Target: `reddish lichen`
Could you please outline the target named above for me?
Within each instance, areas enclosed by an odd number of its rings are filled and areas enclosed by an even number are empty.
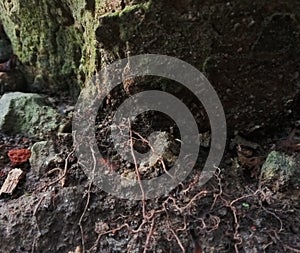
[[[29,159],[31,155],[31,151],[28,149],[13,149],[9,151],[8,152],[8,156],[12,164],[13,165],[17,165],[21,164],[25,162]]]

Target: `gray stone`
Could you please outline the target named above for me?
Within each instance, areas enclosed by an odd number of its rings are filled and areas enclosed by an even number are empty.
[[[148,157],[141,162],[141,165],[140,170],[144,170],[150,167],[154,167],[161,160],[162,160],[168,165],[172,166],[175,162],[177,158],[179,145],[174,139],[174,137],[166,132],[159,132],[155,137],[151,136],[150,137],[150,143],[154,151],[153,153],[152,149]]]
[[[16,200],[10,202],[0,206],[0,216],[1,252],[68,252],[75,249],[75,245],[80,245],[81,235],[78,226],[78,212],[82,212],[84,202],[82,198],[84,191],[81,186],[74,188],[66,188],[62,189],[57,197],[54,209],[53,192],[49,191],[36,194],[25,195]],[[89,228],[88,233],[92,235],[95,241],[94,225],[92,220],[87,222]],[[52,237],[56,239],[47,240]]]
[[[8,93],[3,95],[0,100],[0,130],[8,134],[24,134],[30,136],[34,136],[38,138],[41,138],[49,133],[54,131],[58,128],[61,117],[58,112],[54,109],[48,106],[46,106],[41,96],[37,94],[29,93],[14,92],[12,93]]]
[[[272,151],[268,156],[265,162],[262,167],[260,178],[261,183],[266,186],[270,188],[275,192],[284,189],[284,187],[291,185],[296,187],[300,187],[300,180],[299,161],[296,157],[290,156],[277,151]]]
[[[37,175],[37,176],[41,176],[46,173],[48,169],[50,164],[54,162],[58,157],[55,151],[55,149],[53,143],[49,141],[42,141],[34,144],[31,149],[31,156],[29,160],[33,173]]]

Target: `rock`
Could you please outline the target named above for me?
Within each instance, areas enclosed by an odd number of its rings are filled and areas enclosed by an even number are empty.
[[[177,160],[177,156],[179,153],[180,147],[179,142],[176,142],[173,136],[166,132],[159,132],[154,137],[152,136],[149,137],[149,141],[152,148],[151,149],[148,157],[144,158],[141,162],[139,169],[141,171],[145,171],[153,169],[156,167],[161,167],[160,163],[163,161],[167,167],[172,167],[176,161]],[[153,148],[154,152],[152,150]]]
[[[277,151],[272,151],[268,156],[265,162],[262,167],[261,171],[260,180],[262,184],[269,187],[275,192],[282,190],[288,186],[300,187],[300,169],[299,171],[300,160]]]
[[[230,132],[239,131],[250,132],[255,129],[282,125],[290,109],[289,104],[295,95],[295,84],[299,81],[299,77],[292,80],[291,74],[299,70],[299,21],[296,17],[300,1],[290,1],[278,9],[272,9],[267,1],[231,3],[230,8],[231,15],[227,15],[229,7],[226,2],[205,1],[204,3],[197,1],[184,1],[184,8],[175,1],[161,1],[154,4],[146,0],[124,1],[76,1],[70,3],[42,0],[34,12],[30,11],[32,7],[31,3],[18,0],[13,0],[8,3],[0,3],[0,18],[16,53],[25,66],[26,78],[37,90],[70,88],[74,94],[94,75],[95,71],[112,62],[127,55],[135,55],[143,53],[155,53],[174,56],[191,64],[205,73],[216,90],[224,106]],[[255,13],[250,14],[248,9],[254,9]],[[234,24],[240,24],[237,29],[233,29]],[[239,48],[244,50],[237,52]]]
[[[47,86],[39,86],[39,91],[43,91],[50,88],[54,89],[67,89],[70,85],[74,91],[76,84],[76,73],[80,65],[83,51],[91,54],[90,48],[93,44],[89,36],[83,34],[83,30],[80,24],[84,24],[89,18],[92,19],[92,16],[84,17],[80,15],[84,13],[85,7],[85,1],[72,4],[63,3],[57,4],[48,0],[42,0],[38,7],[32,12],[32,5],[18,0],[14,0],[9,3],[0,3],[0,11],[1,21],[17,55],[20,56],[20,61],[25,65],[26,79],[30,84],[33,83],[35,76],[40,75],[46,80]],[[84,51],[84,36],[90,42]],[[3,15],[5,10],[11,12],[10,17]],[[90,25],[90,29],[86,30],[88,34],[94,27]],[[81,68],[81,70],[86,71],[86,69]]]
[[[57,111],[51,107],[47,106],[44,102],[42,97],[38,94],[28,93],[15,92],[9,93],[3,95],[0,100],[0,129],[4,132],[8,134],[22,134],[30,136],[34,136],[38,138],[41,138],[46,135],[50,132],[56,131],[60,123],[61,117]]]
[[[81,235],[78,226],[78,218],[83,210],[85,202],[82,198],[84,191],[80,186],[75,188],[67,188],[63,189],[56,195],[52,191],[43,192],[36,194],[25,195],[16,200],[10,202],[0,206],[0,229],[1,239],[6,241],[6,244],[2,242],[0,248],[2,252],[30,252],[34,249],[35,252],[66,252],[74,250],[75,245],[81,245]],[[88,220],[88,232],[95,241],[94,223]],[[48,238],[56,238],[51,240]]]
[[[55,151],[55,149],[53,143],[49,141],[42,141],[34,144],[31,148],[31,156],[29,160],[33,173],[38,176],[41,176],[45,174],[49,168],[49,165],[53,164],[58,157]]]
[[[166,132],[159,132],[152,136],[150,134],[149,140],[150,146],[151,144],[151,148],[150,153],[140,160],[136,155],[138,166],[139,172],[143,173],[151,174],[151,176],[155,177],[159,170],[162,166],[161,161],[163,161],[166,169],[173,166],[177,159],[178,154],[180,145],[176,141],[173,136]],[[127,169],[122,174],[121,186],[126,187],[134,186],[135,182],[133,181],[137,180],[136,172],[129,169]]]
[[[145,162],[149,164],[149,166],[155,166],[158,161],[162,160],[166,163],[168,163],[166,165],[172,166],[175,162],[179,153],[179,147],[180,147],[179,143],[175,141],[173,136],[166,132],[160,132],[153,138],[152,142],[150,136],[150,142],[154,151],[153,153],[152,150],[149,157]]]
[[[123,187],[127,187],[134,186],[136,179],[136,172],[134,171],[124,171],[126,172],[122,173],[122,177],[121,184]]]

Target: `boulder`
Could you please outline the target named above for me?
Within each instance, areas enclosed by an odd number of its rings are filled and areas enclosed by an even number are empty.
[[[34,144],[31,148],[31,156],[29,160],[33,173],[38,176],[42,176],[46,173],[49,168],[55,161],[60,159],[56,153],[55,150],[53,143],[49,141],[42,141]]]
[[[7,93],[2,96],[0,100],[0,130],[8,134],[21,134],[29,136],[34,136],[40,138],[47,135],[51,132],[56,131],[58,127],[61,120],[60,114],[53,108],[45,104],[43,99],[41,95],[30,93],[13,92],[11,93]]]
[[[300,162],[299,157],[290,156],[280,152],[276,151],[272,151],[268,156],[265,162],[262,167],[261,171],[260,180],[263,185],[267,186],[275,192],[286,189],[288,185],[296,188],[300,188],[300,169],[299,171]]]
[[[31,194],[23,196],[6,204],[0,205],[0,232],[2,240],[6,240],[5,244],[1,243],[1,252],[5,252],[9,253],[16,252],[67,252],[75,248],[75,246],[81,244],[81,236],[78,224],[79,214],[80,210],[83,210],[85,204],[82,198],[84,191],[81,186],[80,187],[66,188],[61,190],[59,194],[55,196],[53,191],[42,192],[38,194]],[[94,227],[92,221],[88,221],[89,225],[88,233],[95,239]],[[51,240],[48,238],[54,238]]]
[[[48,0],[41,0],[32,13],[32,1],[13,0],[0,2],[0,19],[16,53],[25,67],[26,79],[39,90],[48,89],[54,90],[70,88],[73,94],[78,93],[78,88],[84,86],[97,70],[119,58],[146,53],[160,54],[174,56],[187,62],[204,72],[216,90],[224,107],[230,132],[249,132],[267,127],[279,127],[298,109],[292,105],[299,90],[296,85],[300,81],[298,65],[299,61],[300,26],[297,10],[300,6],[300,1],[279,1],[273,4],[266,0],[255,2],[217,2],[212,0],[204,1],[155,1],[139,0],[117,1],[75,1],[60,2]],[[151,89],[151,81],[145,85]],[[163,87],[169,84],[162,82]]]

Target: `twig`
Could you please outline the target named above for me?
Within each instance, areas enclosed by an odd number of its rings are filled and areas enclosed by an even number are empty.
[[[88,251],[89,252],[90,252],[95,248],[96,248],[102,236],[110,233],[115,233],[120,230],[124,228],[124,227],[129,228],[129,225],[126,223],[117,228],[104,232],[98,235],[98,236],[94,244]]]
[[[143,253],[146,253],[148,248],[148,246],[150,243],[151,238],[153,234],[155,222],[155,220],[153,217],[150,229],[147,236],[144,248]]]
[[[279,234],[283,229],[283,225],[282,221],[275,213],[270,211],[264,207],[262,206],[261,206],[264,211],[272,215],[278,220],[280,224],[280,228],[278,232]]]
[[[53,185],[62,180],[66,176],[68,167],[68,160],[73,153],[75,152],[75,147],[68,155],[66,159],[65,160],[64,170],[62,175],[60,177],[53,181],[45,185],[40,189],[38,190],[40,191]]]
[[[211,211],[215,205],[218,198],[219,197],[221,197],[223,193],[223,191],[221,181],[220,175],[221,171],[220,168],[217,168],[215,172],[215,177],[216,177],[218,181],[219,191],[217,194],[214,194],[214,199],[213,203],[211,207]]]
[[[184,206],[180,207],[176,204],[176,200],[173,197],[169,196],[168,199],[164,202],[166,202],[170,199],[171,199],[175,208],[181,213],[186,209],[191,206],[198,197],[206,196],[208,192],[209,191],[204,190],[200,192],[193,196],[189,202]]]
[[[135,169],[136,174],[138,182],[142,195],[142,206],[143,218],[148,220],[149,219],[146,214],[146,206],[145,201],[146,197],[141,180],[141,176],[140,175],[136,158],[134,152],[133,141],[132,136],[131,123],[129,119],[130,138],[130,144],[131,154],[134,161]]]
[[[165,204],[166,206],[166,200],[163,204],[163,208],[166,214],[167,218],[168,227],[172,234],[176,240],[183,253],[187,252],[186,251],[181,241],[175,232],[171,227],[170,225],[169,214],[167,210]],[[184,227],[186,227],[187,226],[185,222]]]
[[[169,229],[172,233],[176,240],[183,253],[187,252],[186,251],[183,245],[182,244],[182,243],[177,235],[173,229],[169,227]]]
[[[285,250],[287,249],[297,253],[300,253],[300,249],[297,249],[285,244],[283,246]]]
[[[81,233],[82,249],[83,253],[85,252],[85,245],[84,236],[84,232],[82,224],[82,221],[87,210],[90,202],[91,188],[92,184],[94,180],[95,170],[96,166],[96,162],[95,153],[92,147],[90,147],[92,153],[93,161],[93,170],[92,177],[89,183],[87,193],[87,200],[82,214],[79,220],[78,224],[80,228]]]

